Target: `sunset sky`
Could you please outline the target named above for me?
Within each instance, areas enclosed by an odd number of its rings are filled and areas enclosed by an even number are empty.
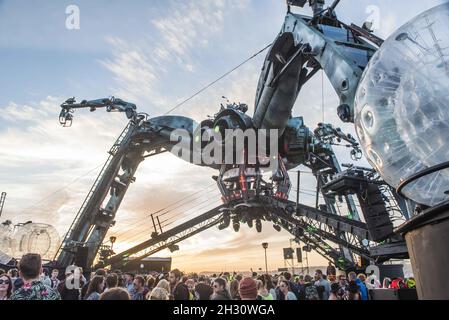
[[[281,28],[286,11],[285,0],[184,0],[120,1],[116,0],[74,1],[37,0],[32,2],[23,0],[0,0],[0,190],[8,193],[2,220],[9,219],[16,223],[30,220],[54,225],[61,236],[65,233],[107,156],[107,152],[127,122],[124,114],[107,114],[103,109],[91,114],[87,110],[76,112],[72,128],[61,128],[58,123],[59,105],[69,97],[75,96],[78,100],[104,98],[112,95],[137,104],[139,110],[154,116],[159,116],[203,86],[212,81],[273,41]],[[170,154],[164,154],[147,160],[141,165],[117,215],[117,223],[108,234],[117,236],[116,253],[147,239],[152,231],[150,214],[198,191],[203,191],[179,205],[172,205],[165,218],[173,217],[166,229],[219,205],[220,196],[210,177],[217,172],[185,163]],[[262,242],[269,242],[268,259],[269,270],[284,266],[281,248],[289,246],[289,233],[275,231],[270,224],[264,224],[262,234],[243,226],[238,234],[230,228],[223,231],[213,228],[179,244],[181,250],[172,254],[168,251],[159,252],[158,256],[172,256],[174,266],[187,271],[255,270],[264,266]],[[224,95],[231,101],[248,103],[252,115],[256,86],[264,57],[263,53],[199,96],[180,107],[172,114],[188,116],[199,121],[217,112]],[[342,0],[336,12],[341,20],[361,25],[365,20],[375,18],[376,34],[385,38],[402,24],[421,12],[442,2],[435,0],[430,1]],[[321,72],[303,88],[293,111],[294,116],[304,115],[306,123],[312,130],[321,119]],[[352,126],[341,124],[336,115],[338,99],[328,81],[324,77],[325,120],[353,133]],[[80,10],[80,30],[66,29],[67,5],[77,5]],[[301,202],[313,204],[314,177],[303,176]],[[325,260],[315,253],[309,256],[309,265],[325,265]],[[343,162],[349,162],[344,150],[336,150]],[[295,176],[292,172],[292,183],[296,185]],[[310,13],[309,9],[294,11]],[[367,165],[363,159],[359,164]]]

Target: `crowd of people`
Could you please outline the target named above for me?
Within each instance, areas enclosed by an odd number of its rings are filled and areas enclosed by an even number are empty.
[[[394,279],[384,278],[382,285],[374,274],[368,275],[352,273],[335,275],[335,267],[329,266],[324,274],[321,270],[316,270],[314,277],[307,275],[293,275],[289,272],[273,275],[252,273],[249,277],[235,272],[209,275],[185,274],[176,269],[166,273],[152,273],[144,275],[136,275],[132,273],[99,269],[94,272],[87,281],[79,267],[67,268],[66,275],[62,276],[56,268],[50,273],[42,268],[41,256],[34,254],[25,254],[18,264],[18,269],[11,269],[6,272],[0,269],[0,300],[158,300],[368,300],[370,289],[391,288],[415,288],[415,283],[413,278],[405,280],[400,278]]]

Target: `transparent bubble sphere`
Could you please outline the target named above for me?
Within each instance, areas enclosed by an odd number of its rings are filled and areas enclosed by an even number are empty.
[[[356,93],[355,106],[355,122],[357,134],[370,164],[378,171],[386,182],[395,187],[399,186],[403,181],[424,170],[449,161],[449,2],[424,12],[403,26],[387,39],[371,60],[364,72]],[[402,191],[404,195],[418,203],[433,206],[449,200],[449,169],[444,169],[425,176],[407,185]]]

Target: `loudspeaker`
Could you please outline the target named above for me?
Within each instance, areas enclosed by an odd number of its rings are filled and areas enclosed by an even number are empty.
[[[291,259],[293,259],[293,255],[294,251],[292,248],[283,248],[284,259],[286,260]]]
[[[384,240],[388,238],[394,231],[393,223],[390,219],[389,214],[387,210],[381,193],[377,185],[368,185],[366,188],[366,194],[364,198],[358,193],[358,198],[362,211],[363,212],[368,230],[373,240],[379,242]]]
[[[302,263],[302,252],[301,248],[296,248],[297,261],[298,263]]]
[[[80,267],[84,269],[85,270],[87,270],[90,266],[87,265],[89,247],[78,247],[77,250],[75,257],[75,261],[74,264],[78,267]]]

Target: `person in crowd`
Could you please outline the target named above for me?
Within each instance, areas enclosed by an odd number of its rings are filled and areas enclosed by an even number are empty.
[[[80,280],[81,279],[83,283],[87,283],[87,279],[85,278],[83,269],[82,267],[78,267],[80,276]],[[107,270],[103,269],[102,268],[103,272],[102,276],[105,277],[106,277],[106,271]]]
[[[105,292],[104,292],[100,295],[99,300],[131,300],[130,296],[127,290],[123,288],[119,287],[114,287]]]
[[[246,277],[241,280],[239,284],[239,293],[241,300],[256,300],[257,298],[258,293],[257,288],[257,284],[255,280],[249,277]]]
[[[227,287],[227,281],[223,278],[219,277],[214,280],[213,285],[213,290],[214,292],[211,298],[211,300],[232,300],[229,290]]]
[[[330,284],[336,282],[336,276],[334,275],[329,275],[328,277],[327,275],[327,280]]]
[[[125,272],[124,278],[125,280],[124,286],[128,291],[131,297],[134,293],[134,283],[133,283],[135,275],[134,274],[129,272]]]
[[[230,284],[230,289],[231,299],[234,300],[240,300],[239,289],[239,281],[237,280],[233,280]]]
[[[286,280],[284,276],[285,275],[281,275],[277,277],[277,285],[275,290],[276,294],[277,300],[285,300],[285,298],[281,290],[280,289],[280,285],[282,281]]]
[[[146,290],[150,293],[153,289],[154,288],[156,283],[156,279],[151,275],[148,275],[146,282]]]
[[[327,270],[326,268],[326,274],[328,277],[332,275],[335,276],[336,274],[336,269],[332,264],[330,261],[328,264]]]
[[[125,286],[125,281],[124,276],[121,272],[121,271],[117,270],[119,271],[113,272],[117,274],[118,278],[118,283],[117,287],[124,288]]]
[[[399,289],[406,288],[406,285],[403,279],[401,278],[393,278],[389,287],[389,288],[394,289]]]
[[[345,295],[343,299],[346,300],[361,300],[360,288],[354,280],[351,280],[348,285],[346,294]]]
[[[156,286],[157,287],[163,288],[164,289],[168,292],[170,293],[170,285],[169,281],[168,281],[165,279],[160,279]]]
[[[366,287],[359,277],[357,275],[355,272],[352,271],[348,273],[349,285],[350,287],[352,282],[354,282],[358,287],[358,295],[360,296],[360,300],[367,300],[368,298]],[[355,291],[355,286],[353,285],[352,284],[353,288],[348,288],[346,292]]]
[[[195,299],[198,300],[209,300],[213,293],[213,289],[210,285],[206,283],[206,277],[204,276],[200,276],[195,286]]]
[[[298,287],[299,295],[298,300],[305,300],[305,284],[304,275],[300,275],[298,281],[297,285]]]
[[[279,288],[284,297],[284,300],[297,300],[297,298],[295,294],[291,291],[290,287],[290,283],[286,280],[282,280],[279,285]]]
[[[115,273],[111,273],[106,276],[106,280],[105,281],[106,287],[104,291],[105,292],[106,292],[118,286],[118,275]]]
[[[172,295],[174,300],[189,300],[189,292],[187,286],[183,283],[181,282],[182,274],[178,269],[175,269],[169,272],[169,281]]]
[[[51,286],[51,283],[49,273],[47,269],[46,268],[42,271],[40,279],[43,284],[49,286]]]
[[[60,280],[58,278],[59,274],[59,270],[57,269],[53,269],[51,273],[51,277],[49,279],[49,286],[55,290],[57,290],[58,287],[60,283]]]
[[[304,299],[307,300],[318,300],[320,299],[317,288],[314,284],[313,281],[312,277],[310,275],[306,275],[304,278]]]
[[[267,275],[264,275],[265,280],[265,284],[267,289],[273,298],[273,300],[277,300],[276,292],[275,288],[274,283],[270,275],[266,274]],[[298,289],[299,291],[299,287],[298,285]]]
[[[132,300],[145,300],[146,295],[148,292],[145,287],[145,281],[143,277],[138,275],[133,279],[134,288],[132,296]]]
[[[23,285],[23,281],[19,276],[19,272],[17,268],[13,268],[9,270],[7,274],[10,278],[12,282],[12,292],[13,292],[18,288],[19,288]],[[0,274],[2,274],[1,272]]]
[[[9,275],[5,274],[1,274],[0,277],[0,300],[9,300],[11,296],[12,292],[13,284],[12,280]]]
[[[40,275],[42,272],[42,264],[41,255],[29,253],[24,255],[19,262],[19,274],[24,282],[23,286],[15,291],[11,296],[11,300],[60,300],[61,298],[57,291],[43,284],[40,280]]]
[[[101,294],[104,290],[105,280],[103,276],[101,276],[97,275],[92,278],[89,284],[89,285],[88,289],[84,298],[86,300],[99,300],[99,298]]]
[[[330,285],[329,281],[328,281],[323,278],[323,274],[321,270],[317,269],[315,273],[315,286],[316,286],[321,300],[327,300],[329,299],[330,289]]]
[[[414,277],[411,277],[407,279],[406,284],[407,288],[411,289],[415,289],[416,287],[416,279],[415,281]]]
[[[13,284],[14,284],[14,283],[19,277],[19,273],[18,269],[14,268],[10,269],[7,273],[7,274],[10,278]],[[2,273],[0,273],[0,274],[4,274]]]
[[[257,272],[253,271],[252,267],[250,270],[251,270],[253,280],[254,279],[256,279],[258,275]]]
[[[79,300],[84,296],[87,291],[88,286],[87,282],[88,281],[84,282],[85,277],[81,278],[81,270],[75,266],[71,266],[66,269],[65,279],[59,283],[58,288],[58,292],[60,293],[62,300]],[[86,289],[83,291],[84,287]]]
[[[156,287],[150,292],[148,296],[148,300],[169,300],[169,293],[164,289],[160,287]]]
[[[329,298],[328,300],[341,300],[341,297],[339,296],[340,288],[339,283],[335,282],[331,284],[331,286]]]
[[[189,300],[194,300],[195,294],[195,280],[193,279],[188,278],[185,282],[185,284],[187,287],[189,291]]]
[[[6,271],[5,270],[0,268],[0,274],[6,274]]]
[[[357,279],[355,281],[359,288],[362,300],[368,300],[368,290],[365,284],[366,278],[367,277],[363,274],[359,274],[357,277]]]
[[[81,281],[83,284],[80,293],[80,298],[85,297],[89,286],[89,283],[82,274],[82,268],[79,268],[79,272],[82,276]],[[105,278],[107,274],[106,270],[102,268],[96,270],[93,276],[91,276],[91,280],[94,276],[101,276]],[[63,300],[65,300],[64,298]]]
[[[274,300],[273,296],[271,294],[267,288],[267,284],[266,283],[267,279],[263,276],[259,276],[257,281],[257,285],[258,293],[257,300]]]
[[[348,283],[345,275],[339,275],[338,280],[339,285],[340,289],[338,294],[341,299],[342,299],[345,294],[347,290]]]
[[[297,299],[298,299],[300,294],[299,293],[299,286],[295,283],[292,281],[292,277],[291,273],[287,272],[284,272],[284,277],[287,282],[288,280],[290,291],[294,293]]]

